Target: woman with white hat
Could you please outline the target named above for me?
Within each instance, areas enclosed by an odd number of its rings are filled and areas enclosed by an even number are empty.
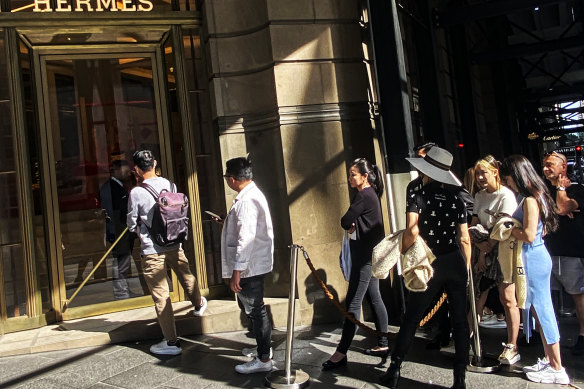
[[[381,383],[392,388],[397,388],[401,365],[415,335],[415,331],[426,309],[440,292],[445,289],[448,296],[450,315],[452,320],[455,346],[454,379],[453,389],[465,389],[465,372],[469,357],[469,329],[466,317],[468,269],[471,252],[470,238],[468,233],[465,204],[451,186],[461,186],[460,182],[450,170],[453,157],[449,152],[434,145],[423,158],[405,158],[422,174],[422,187],[410,194],[407,199],[406,229],[403,234],[402,243],[402,253],[406,252],[419,237],[423,239],[436,257],[432,265],[434,273],[424,292],[410,292],[404,321],[397,336],[395,346],[391,355],[391,362],[386,374],[381,377]]]

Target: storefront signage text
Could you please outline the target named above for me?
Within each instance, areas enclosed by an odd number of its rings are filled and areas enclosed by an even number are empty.
[[[153,3],[149,0],[138,0],[136,5],[133,0],[121,0],[117,3],[116,0],[56,0],[56,8],[51,8],[50,0],[35,0],[33,12],[72,12],[70,11],[80,12],[85,11],[90,12],[113,11],[123,11],[148,12],[153,9]],[[121,8],[117,7],[121,4]]]

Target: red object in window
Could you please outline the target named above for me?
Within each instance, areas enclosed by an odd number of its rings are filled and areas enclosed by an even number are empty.
[[[456,146],[459,148],[463,148],[464,146],[464,144],[462,143],[460,143]]]

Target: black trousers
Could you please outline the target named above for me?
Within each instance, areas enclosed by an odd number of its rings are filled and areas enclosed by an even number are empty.
[[[397,357],[403,360],[415,336],[415,331],[427,308],[439,293],[445,290],[447,294],[449,311],[453,328],[455,347],[455,357],[454,368],[461,368],[469,363],[469,328],[466,314],[467,306],[467,290],[468,272],[461,254],[458,250],[450,253],[438,256],[432,265],[435,273],[428,284],[427,290],[423,292],[410,292],[404,321],[398,333],[392,355],[392,359]]]

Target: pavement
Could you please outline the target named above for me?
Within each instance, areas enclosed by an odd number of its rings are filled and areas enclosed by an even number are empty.
[[[0,357],[0,388],[70,389],[75,388],[109,389],[116,388],[265,388],[265,373],[242,375],[234,372],[234,365],[250,360],[241,355],[241,349],[256,344],[248,331],[241,330],[220,333],[186,336],[182,337],[183,354],[178,356],[156,356],[149,353],[149,347],[160,339],[153,339],[11,356]],[[363,350],[374,345],[374,340],[359,330],[349,352],[347,366],[336,370],[323,372],[320,366],[335,349],[340,338],[341,324],[296,326],[293,344],[292,369],[301,369],[310,375],[310,388],[379,388],[377,382],[388,366],[388,361],[363,354]],[[584,389],[584,356],[572,357],[570,347],[574,339],[567,334],[563,338],[562,353],[563,362],[572,380],[571,385],[548,385],[529,382],[520,371],[523,364],[533,364],[544,352],[539,344],[520,349],[522,359],[517,365],[492,374],[467,373],[467,388],[565,388],[572,387]],[[403,364],[400,388],[449,388],[452,383],[452,354],[443,351],[425,350],[429,335],[420,330]],[[487,353],[499,354],[506,329],[485,329],[481,333],[483,347]],[[284,369],[286,338],[285,328],[277,327],[272,334],[276,369]],[[574,317],[559,319],[562,334],[575,333],[577,324]],[[391,327],[391,331],[397,331],[397,327]]]

